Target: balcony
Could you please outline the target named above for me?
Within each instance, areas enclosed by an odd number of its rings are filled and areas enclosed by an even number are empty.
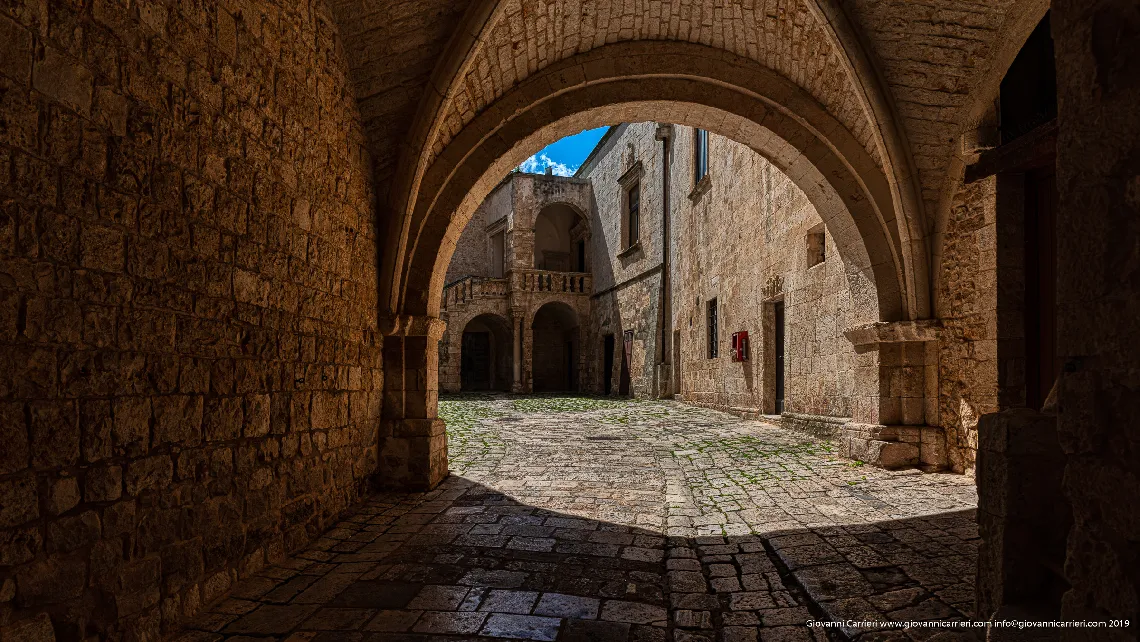
[[[514,270],[508,274],[513,290],[523,292],[546,292],[588,295],[592,293],[592,275],[588,273],[574,272],[561,272],[531,269]]]
[[[551,271],[532,269],[510,271],[505,278],[497,278],[469,276],[445,286],[440,308],[447,310],[477,299],[486,299],[507,298],[512,292],[525,293],[560,293],[589,296],[592,292],[592,275],[588,273]]]

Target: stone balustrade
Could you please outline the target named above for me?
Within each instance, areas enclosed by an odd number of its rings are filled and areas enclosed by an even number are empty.
[[[502,298],[508,295],[510,287],[510,281],[506,278],[466,277],[445,287],[441,305],[445,310],[455,305],[479,298]]]
[[[469,276],[454,282],[445,287],[441,304],[442,309],[446,310],[475,299],[505,298],[512,292],[545,292],[590,295],[593,289],[592,276],[587,273],[538,270],[512,270],[505,278],[493,278]]]
[[[592,277],[589,273],[548,271],[547,270],[515,270],[509,275],[514,289],[525,292],[551,292],[589,295],[593,291]]]

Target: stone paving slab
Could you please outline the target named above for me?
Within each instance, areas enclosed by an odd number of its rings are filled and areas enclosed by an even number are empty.
[[[226,640],[352,641],[507,640],[665,642],[858,639],[863,640],[926,640],[941,632],[937,629],[808,628],[812,620],[965,620],[971,616],[978,539],[973,514],[976,498],[973,479],[956,475],[882,470],[837,458],[834,445],[762,423],[677,403],[565,397],[462,396],[441,400],[441,416],[448,422],[451,477],[432,493],[375,495],[301,553],[240,583],[229,598],[211,607],[177,639],[187,642]],[[960,631],[942,637],[975,639]]]

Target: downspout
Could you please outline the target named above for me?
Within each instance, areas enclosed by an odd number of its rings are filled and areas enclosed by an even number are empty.
[[[670,211],[671,144],[674,127],[670,124],[659,124],[655,136],[662,144],[662,186],[663,192],[662,223],[662,269],[661,274],[657,325],[658,329],[656,363],[654,370],[654,389],[659,398],[672,396],[673,386],[668,369],[671,359],[670,345],[671,333],[670,258]],[[661,386],[663,377],[665,385]]]

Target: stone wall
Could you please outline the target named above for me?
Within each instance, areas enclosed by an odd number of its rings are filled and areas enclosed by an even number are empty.
[[[448,268],[445,283],[449,284],[466,276],[493,276],[490,240],[487,233],[487,226],[505,216],[510,209],[513,191],[510,182],[504,182],[493,191],[476,210],[457,243]]]
[[[1140,316],[1140,146],[1140,127],[1135,116],[1140,97],[1140,70],[1135,63],[1140,54],[1140,8],[1131,0],[1053,1],[1052,29],[1056,45],[1060,130],[1057,143],[1058,227],[1058,350],[1063,363],[1058,402],[1058,433],[1067,458],[1064,476],[1065,493],[1072,504],[1074,524],[1067,538],[1068,555],[1063,569],[1072,589],[1064,596],[1063,616],[1076,619],[1130,618],[1140,611],[1140,449],[1140,344],[1137,340]],[[1103,639],[1136,640],[1135,623],[1131,628],[1108,630]],[[1068,639],[1077,640],[1088,637],[1073,629]]]
[[[658,330],[658,309],[661,285],[663,202],[662,144],[656,137],[658,124],[651,122],[621,124],[611,131],[577,174],[591,182],[594,201],[591,216],[590,264],[594,274],[595,291],[592,316],[595,333],[584,348],[593,366],[592,388],[600,393],[604,388],[604,335],[614,334],[613,370],[610,374],[612,392],[618,392],[625,330],[634,334],[630,366],[630,394],[637,397],[653,396]],[[633,247],[625,248],[623,226],[625,189],[634,178],[640,185],[640,213],[639,242]]]
[[[336,43],[337,33],[321,2],[279,3],[257,0],[210,3],[96,0],[90,3],[5,3],[0,12],[0,436],[0,639],[37,639],[155,639],[250,574],[308,542],[356,499],[376,466],[376,428],[380,404],[379,348],[375,339],[376,253],[367,168],[359,122]]]
[[[977,426],[980,415],[999,411],[998,388],[999,374],[997,324],[997,245],[996,176],[961,187],[955,198],[946,229],[943,260],[941,264],[939,309],[943,327],[938,346],[939,379],[938,412],[940,424],[945,429],[948,456],[952,469],[959,472],[972,471],[978,446]]]
[[[679,126],[675,130],[673,246],[673,327],[680,331],[680,393],[686,401],[756,413],[774,413],[774,357],[772,301],[784,300],[786,323],[785,358],[785,411],[813,415],[850,417],[854,380],[854,350],[841,331],[856,324],[843,263],[813,206],[789,178],[752,150],[721,136],[710,135],[708,184],[696,190],[693,180],[693,129]],[[707,302],[718,299],[719,357],[708,359]],[[751,348],[748,362],[732,362],[729,349],[732,332],[748,331]],[[824,262],[809,266],[809,233],[824,233]]]
[[[664,393],[670,384],[686,401],[756,414],[774,412],[772,301],[783,300],[786,307],[786,410],[803,415],[850,417],[854,382],[854,348],[841,332],[856,323],[843,264],[815,209],[789,178],[749,148],[719,136],[711,136],[709,178],[694,192],[692,128],[643,122],[616,126],[578,172],[578,179],[589,181],[590,190],[581,191],[572,180],[518,174],[491,194],[463,235],[449,269],[449,281],[477,271],[476,261],[486,241],[485,231],[471,231],[491,210],[511,212],[509,256],[516,267],[529,267],[532,218],[542,202],[576,202],[590,193],[588,261],[595,282],[589,321],[581,336],[583,356],[582,390],[604,391],[605,335],[615,335],[611,390],[618,391],[625,331],[632,332],[630,394],[641,397]],[[662,319],[665,185],[662,137],[670,138],[670,277],[671,319]],[[625,194],[634,179],[641,185],[639,243],[626,248]],[[715,296],[720,306],[719,358],[707,358],[705,303]],[[750,361],[732,363],[729,348],[732,331],[749,331],[751,343]],[[810,255],[818,254],[821,238],[824,261],[809,266]],[[670,327],[679,329],[680,347],[674,352]],[[665,381],[679,372],[679,387]],[[498,195],[512,193],[510,202]]]

